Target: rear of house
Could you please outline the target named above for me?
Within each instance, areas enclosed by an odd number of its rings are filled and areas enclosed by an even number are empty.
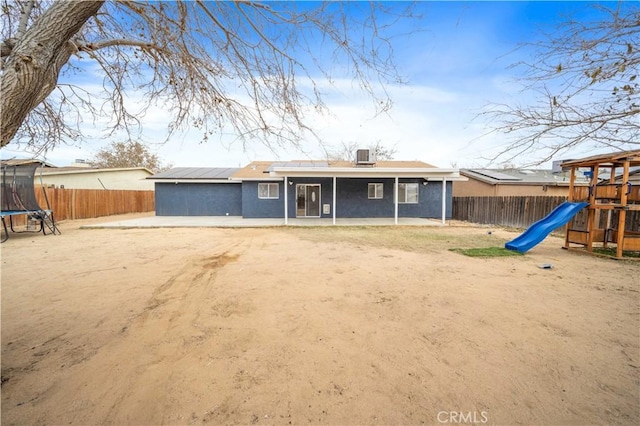
[[[149,178],[155,181],[156,214],[162,216],[240,216],[244,218],[283,218],[286,223],[289,218],[352,218],[451,218],[453,181],[464,180],[455,169],[441,169],[419,161],[357,161],[353,163],[345,161],[297,161],[285,162],[255,161],[242,168],[175,168]]]

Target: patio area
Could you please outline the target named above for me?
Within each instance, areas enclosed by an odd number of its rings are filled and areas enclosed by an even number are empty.
[[[293,226],[395,226],[394,218],[338,218],[335,225],[331,218],[323,219],[308,218],[302,219],[289,219],[286,226],[283,218],[268,219],[270,218],[248,219],[237,216],[151,216],[94,224],[83,225],[81,228],[178,228],[198,227],[229,228],[241,227],[243,228],[262,227]],[[442,222],[437,220],[420,218],[398,218],[398,226],[443,226]]]

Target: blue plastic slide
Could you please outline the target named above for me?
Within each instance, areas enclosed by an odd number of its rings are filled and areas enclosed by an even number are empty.
[[[506,249],[512,250],[524,253],[531,249],[545,239],[549,233],[567,223],[581,210],[589,204],[585,202],[575,203],[569,202],[565,202],[558,206],[544,218],[534,223],[521,235],[505,244]]]

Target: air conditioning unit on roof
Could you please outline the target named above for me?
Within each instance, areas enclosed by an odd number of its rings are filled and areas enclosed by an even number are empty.
[[[375,164],[375,156],[374,154],[371,150],[367,149],[358,149],[356,153],[356,165],[370,165]]]

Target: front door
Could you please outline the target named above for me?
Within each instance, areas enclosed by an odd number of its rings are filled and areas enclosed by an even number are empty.
[[[321,185],[317,184],[298,184],[296,187],[296,217],[320,217],[320,191]]]

